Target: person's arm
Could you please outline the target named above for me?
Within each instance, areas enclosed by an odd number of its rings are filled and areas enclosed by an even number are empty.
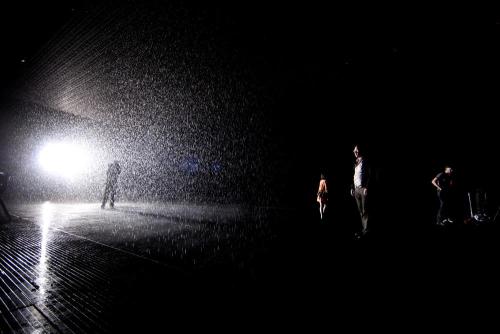
[[[439,186],[438,181],[438,177],[435,177],[432,181],[431,183],[440,191],[443,189]]]

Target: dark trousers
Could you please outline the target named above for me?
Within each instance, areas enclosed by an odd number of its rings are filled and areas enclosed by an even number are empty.
[[[358,187],[360,188],[355,188],[354,193],[354,195],[358,209],[358,210],[360,214],[362,225],[362,233],[366,233],[368,230],[368,206],[367,195],[364,195],[364,189],[366,188]]]
[[[116,184],[114,183],[107,183],[105,188],[104,195],[103,199],[102,206],[105,206],[109,196],[110,199],[110,206],[113,207],[114,205],[114,199],[116,191]]]
[[[449,191],[442,190],[440,191],[438,190],[437,194],[440,202],[440,204],[437,215],[437,222],[440,223],[445,219],[451,218],[451,195]]]

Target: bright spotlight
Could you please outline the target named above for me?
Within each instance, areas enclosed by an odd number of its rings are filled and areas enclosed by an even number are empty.
[[[59,175],[71,179],[78,175],[82,174],[88,170],[90,162],[90,156],[86,150],[81,146],[75,144],[65,143],[49,143],[39,152],[39,162],[42,168],[47,172],[55,175]]]

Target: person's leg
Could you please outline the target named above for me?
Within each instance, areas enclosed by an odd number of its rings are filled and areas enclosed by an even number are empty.
[[[360,189],[361,207],[361,211],[360,211],[362,223],[362,227],[363,227],[362,233],[365,234],[368,232],[368,195],[364,195],[364,189]]]
[[[110,207],[113,208],[114,208],[115,194],[116,190],[116,186],[114,184],[111,188],[110,195]]]
[[[362,226],[364,231],[363,214],[363,210],[364,212],[363,206],[363,202],[362,197],[361,188],[356,188],[354,192],[354,195],[356,202],[359,214],[362,221]]]
[[[106,203],[108,199],[110,187],[109,188],[109,184],[106,184],[105,191],[104,189],[104,194],[102,203],[101,208],[104,208]]]
[[[326,206],[326,202],[322,199],[320,206],[321,215],[321,219],[323,219],[325,214]]]
[[[443,220],[444,221],[448,222],[450,217],[450,196],[448,192],[442,192],[442,204],[441,217]]]
[[[442,224],[444,219],[445,219],[444,214],[445,206],[444,193],[443,195],[442,191],[438,191],[438,198],[440,203],[439,208],[437,214],[437,224]]]

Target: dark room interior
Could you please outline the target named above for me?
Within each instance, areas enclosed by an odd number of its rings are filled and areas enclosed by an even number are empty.
[[[489,303],[498,297],[496,259],[499,249],[500,189],[496,113],[498,82],[500,16],[458,6],[335,3],[227,2],[75,0],[62,3],[14,3],[1,11],[2,52],[0,88],[0,333],[93,333],[166,331],[170,324],[236,329],[270,323],[282,329],[299,325],[330,329],[378,325],[411,328],[447,318],[456,325],[462,311],[491,321]],[[447,166],[453,169],[445,221],[433,178],[440,179]],[[356,200],[357,189],[368,189],[369,232],[365,233]],[[359,147],[369,172],[369,186],[358,186],[354,148]],[[317,199],[321,173],[326,176],[329,197],[321,219]],[[113,175],[113,161],[120,167]]]

